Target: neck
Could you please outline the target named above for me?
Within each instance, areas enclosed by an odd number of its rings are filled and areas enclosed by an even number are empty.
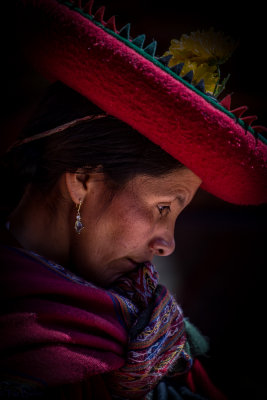
[[[44,198],[43,194],[34,192],[32,190],[28,190],[17,207],[10,216],[10,223],[9,230],[14,237],[24,249],[33,251],[45,257],[46,258],[62,265],[66,264],[69,257],[69,246],[70,240],[68,232],[70,232],[69,227],[70,218],[65,216],[70,216],[71,212],[67,204],[64,200],[60,201],[60,209],[55,207],[52,210],[52,204],[59,204],[55,201],[51,201],[54,196],[55,200],[55,192]]]

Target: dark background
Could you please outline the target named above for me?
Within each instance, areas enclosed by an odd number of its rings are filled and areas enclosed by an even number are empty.
[[[267,399],[266,371],[265,362],[267,353],[265,348],[266,336],[266,297],[265,270],[267,206],[239,206],[226,203],[200,190],[193,201],[178,219],[176,230],[176,252],[170,257],[159,261],[160,275],[175,293],[187,316],[210,339],[210,352],[203,362],[214,381],[231,399]],[[213,27],[239,40],[239,45],[232,57],[222,68],[222,74],[231,76],[224,94],[233,93],[233,107],[244,105],[249,107],[248,115],[259,115],[258,123],[267,126],[266,107],[267,103],[266,90],[266,14],[263,2],[256,1],[240,4],[232,2],[216,2],[166,1],[157,4],[153,1],[142,1],[128,2],[120,0],[105,1],[107,19],[115,13],[118,30],[128,22],[132,22],[131,37],[146,33],[146,45],[154,39],[158,41],[157,57],[167,50],[172,38],[179,38],[181,34]],[[1,152],[14,140],[48,85],[46,81],[24,61],[18,38],[22,33],[22,25],[13,19],[12,2],[1,6],[1,124]],[[103,4],[97,0],[93,12]]]

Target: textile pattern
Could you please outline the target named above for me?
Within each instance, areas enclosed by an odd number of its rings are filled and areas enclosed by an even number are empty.
[[[143,396],[157,384],[163,376],[167,375],[178,358],[184,358],[184,369],[179,373],[185,373],[192,365],[192,360],[185,350],[186,337],[182,311],[169,291],[158,283],[158,275],[153,265],[149,263],[145,263],[138,270],[119,280],[111,292],[119,301],[123,314],[129,318],[127,322],[129,326],[132,321],[134,316],[135,320],[130,328],[127,356],[125,365],[118,370],[110,373],[108,379],[109,385],[116,398],[139,398]],[[135,309],[133,314],[129,305],[129,300],[135,304]],[[124,301],[127,295],[128,301]]]
[[[68,270],[31,252],[2,245],[1,254],[1,305],[0,326],[2,339],[0,349],[2,356],[0,364],[0,370],[5,372],[5,378],[0,389],[11,397],[13,388],[18,392],[23,382],[24,392],[48,390],[90,381],[90,377],[102,375],[108,392],[113,398],[134,399],[144,399],[145,396],[175,364],[177,360],[182,358],[186,360],[185,372],[191,365],[192,361],[184,350],[186,338],[182,311],[166,288],[158,284],[158,276],[153,265],[148,263],[140,265],[136,270],[118,280],[114,286],[108,289],[99,288]]]

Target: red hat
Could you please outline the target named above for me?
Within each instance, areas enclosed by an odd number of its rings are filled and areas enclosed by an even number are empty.
[[[129,24],[118,31],[115,25],[115,18],[104,21],[104,6],[92,13],[93,0],[82,6],[82,1],[52,0],[20,0],[22,17],[28,22],[32,20],[32,40],[28,44],[28,54],[33,63],[45,77],[54,80],[59,80],[86,97],[107,113],[127,123],[189,168],[203,180],[202,188],[223,200],[238,204],[258,204],[267,202],[267,140],[262,134],[266,128],[251,126],[256,116],[243,117],[246,106],[231,110],[231,96],[227,96],[220,102],[205,89],[205,79],[195,82],[192,70],[182,75],[183,63],[174,64],[175,56],[171,50],[160,57],[155,57],[156,41],[144,46],[145,34],[131,39]]]

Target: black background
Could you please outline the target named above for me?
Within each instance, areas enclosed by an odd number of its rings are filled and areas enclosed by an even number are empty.
[[[200,190],[193,201],[178,219],[176,230],[176,252],[160,268],[162,278],[171,273],[171,284],[185,313],[202,331],[210,340],[210,352],[203,362],[215,382],[232,399],[267,399],[265,368],[266,351],[265,347],[266,337],[266,287],[265,280],[266,256],[266,236],[267,209],[266,205],[254,206],[239,206],[226,203],[201,190]],[[233,93],[233,107],[246,105],[250,108],[246,115],[259,115],[259,124],[267,126],[266,105],[267,101],[266,86],[266,14],[263,2],[256,1],[246,3],[218,2],[165,1],[156,4],[152,1],[140,1],[128,2],[120,0],[105,1],[107,18],[116,14],[118,30],[128,22],[132,23],[131,34],[132,38],[145,32],[147,44],[154,39],[158,41],[157,56],[167,50],[172,38],[179,38],[181,34],[213,27],[226,33],[239,40],[239,45],[232,57],[222,68],[223,74],[232,73],[224,94]],[[12,142],[29,116],[34,106],[45,90],[48,83],[24,61],[17,36],[24,25],[14,24],[12,2],[1,6],[1,145],[3,150]],[[102,3],[97,0],[93,13]]]

